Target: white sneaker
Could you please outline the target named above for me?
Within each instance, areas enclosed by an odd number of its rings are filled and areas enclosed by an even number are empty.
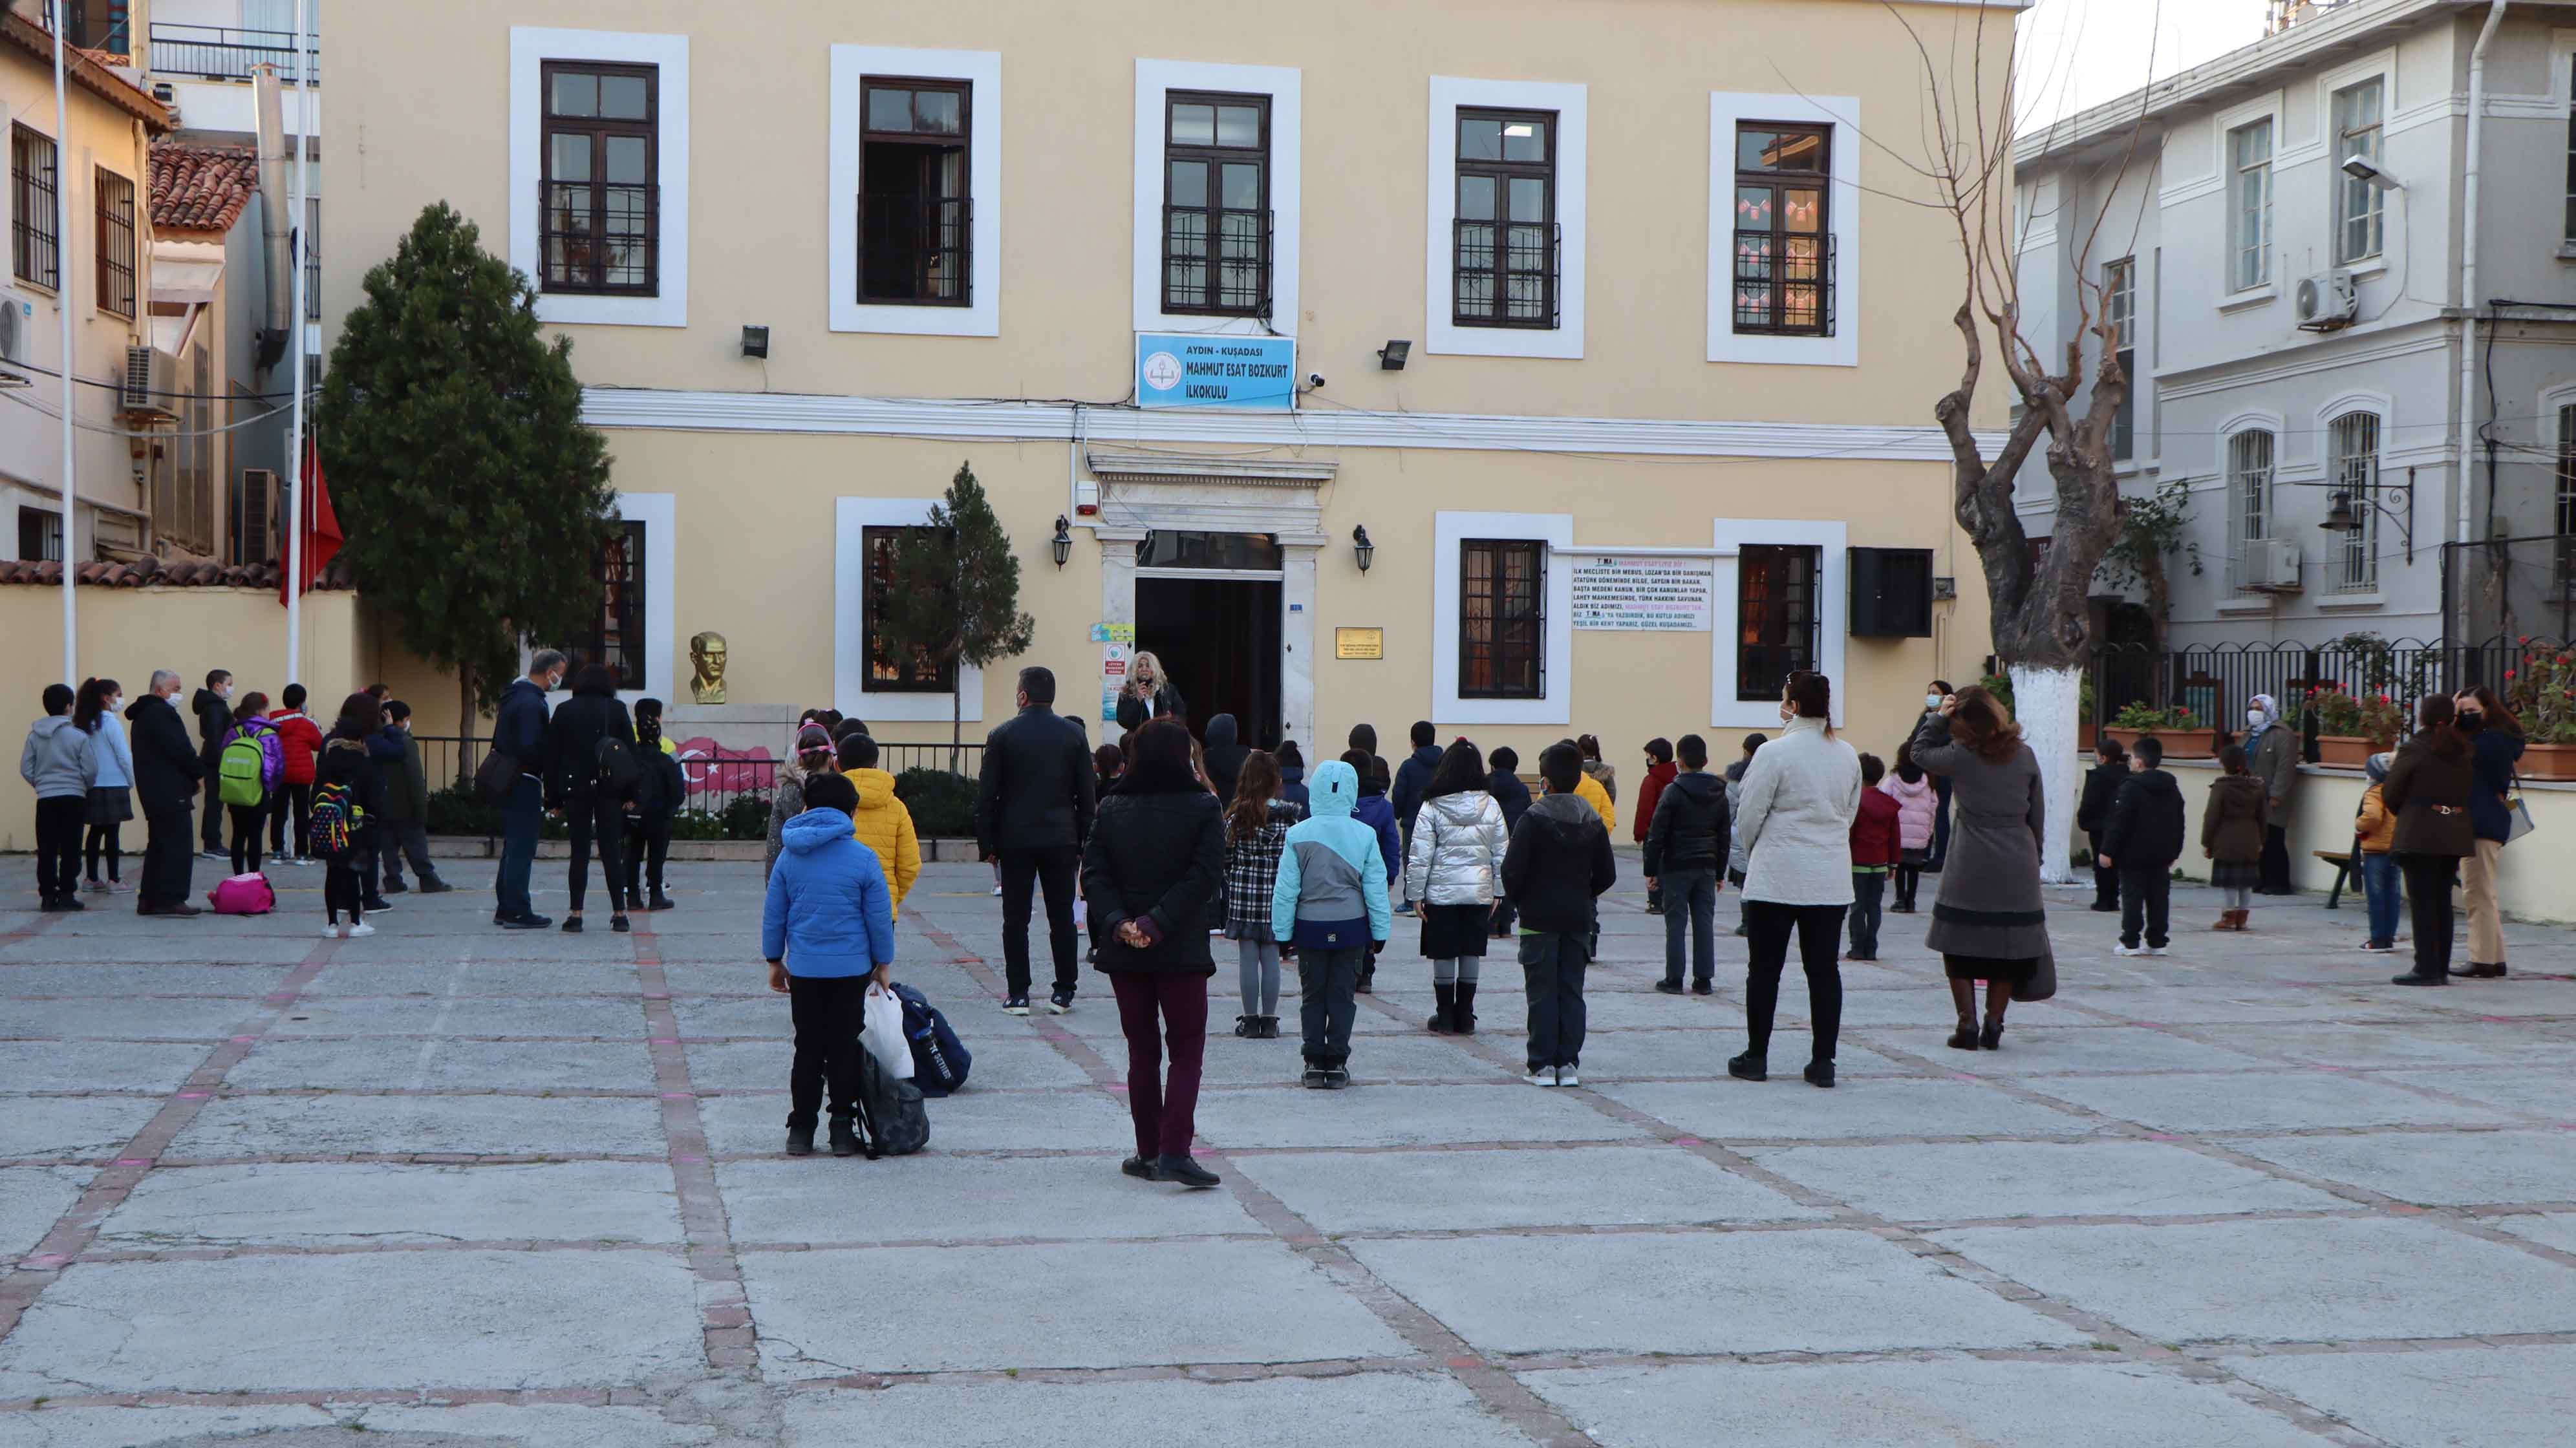
[[[1541,1067],[1530,1070],[1523,1078],[1527,1083],[1537,1087],[1553,1088],[1559,1084],[1553,1069]]]
[[[992,893],[993,897],[998,898],[1003,895],[1003,887],[997,883],[993,886]]]
[[[2113,951],[2114,956],[2126,958],[2144,956],[2152,953],[2144,947],[2133,947],[2123,944],[2116,944]]]
[[[1576,1087],[1581,1084],[1576,1069],[1570,1066],[1557,1068],[1555,1085],[1562,1088]]]
[[[2155,946],[2151,945],[2144,948],[2143,954],[2152,957],[2163,957],[2168,955],[2168,948],[2164,946]]]
[[[347,938],[344,932],[345,927],[335,924],[326,924],[321,931],[322,938],[329,939],[338,939]]]
[[[361,922],[353,926],[345,928],[342,938],[362,938],[370,936],[376,933],[375,926]]]

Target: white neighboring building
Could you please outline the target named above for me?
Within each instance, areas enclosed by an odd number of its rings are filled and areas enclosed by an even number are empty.
[[[2576,632],[2576,249],[2576,2],[2513,0],[2486,50],[2474,296],[2463,296],[2463,201],[2471,56],[2491,9],[2486,0],[2357,0],[2024,139],[2016,150],[2025,333],[2045,358],[2061,356],[2076,322],[2076,263],[2108,289],[2133,380],[2122,491],[2138,497],[2182,479],[2191,490],[2190,555],[2171,561],[2173,644],[2327,639],[2365,629],[2390,638]],[[2025,524],[2035,539],[2049,532],[2052,501],[2045,466],[2036,457],[2021,482]],[[2472,415],[2460,417],[2464,331],[2476,317]],[[2360,525],[2345,533],[2320,528],[2340,492]],[[2368,158],[2393,189],[2346,174],[2353,156]],[[2144,620],[2131,610],[2111,634],[2137,638]]]

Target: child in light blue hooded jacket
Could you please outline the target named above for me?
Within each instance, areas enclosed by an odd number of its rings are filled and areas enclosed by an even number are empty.
[[[1348,1083],[1347,1062],[1360,973],[1372,943],[1385,943],[1392,928],[1387,869],[1377,829],[1352,817],[1360,792],[1359,776],[1349,764],[1336,760],[1319,766],[1308,785],[1311,817],[1288,830],[1272,898],[1272,934],[1295,955],[1300,980],[1306,1087],[1337,1090]]]
[[[763,947],[772,991],[789,995],[795,1036],[786,1150],[791,1155],[809,1155],[826,1084],[830,1092],[832,1154],[846,1157],[861,1150],[856,1134],[864,1000],[870,982],[890,987],[889,969],[895,955],[891,892],[874,853],[854,838],[852,818],[859,807],[856,787],[842,774],[824,774],[807,781],[802,794],[808,808],[783,825],[783,850],[768,879],[763,922]]]

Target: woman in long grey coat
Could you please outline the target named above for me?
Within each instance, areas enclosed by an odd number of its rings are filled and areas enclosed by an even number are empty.
[[[1980,686],[1972,686],[1944,699],[1935,714],[1924,719],[1910,745],[1910,755],[1924,770],[1951,781],[1955,815],[1948,868],[1943,871],[1926,944],[1942,953],[1959,1022],[1947,1044],[1959,1050],[1998,1049],[2012,990],[2024,983],[2049,948],[2039,867],[2046,840],[2042,784],[2037,760],[2002,702]],[[1983,1031],[1976,1020],[1975,982],[1988,983]]]

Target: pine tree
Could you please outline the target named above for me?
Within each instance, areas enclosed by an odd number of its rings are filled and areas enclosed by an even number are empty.
[[[477,227],[442,201],[425,208],[393,257],[367,273],[364,302],[349,313],[326,374],[315,423],[334,503],[349,537],[343,550],[370,604],[414,655],[458,671],[465,726],[516,672],[521,641],[562,639],[589,627],[601,603],[593,562],[610,537],[614,504],[604,440],[580,420],[581,389],[570,362],[571,340],[542,335],[528,278],[480,247]]]
[[[942,501],[932,506],[928,528],[898,544],[878,626],[890,654],[936,662],[952,682],[952,771],[956,770],[962,735],[963,668],[982,668],[1025,651],[1033,638],[1034,620],[1018,610],[1019,566],[1008,537],[970,465],[962,463]]]

